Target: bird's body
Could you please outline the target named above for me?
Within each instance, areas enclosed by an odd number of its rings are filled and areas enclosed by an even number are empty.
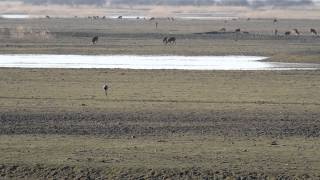
[[[103,88],[105,92],[106,97],[107,95],[107,94],[109,87],[106,83],[104,86],[103,84]]]

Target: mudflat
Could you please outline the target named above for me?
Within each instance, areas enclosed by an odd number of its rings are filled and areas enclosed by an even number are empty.
[[[320,165],[319,161],[320,71],[205,71],[161,70],[80,69],[34,69],[0,68],[0,177],[6,179],[14,178],[35,179],[59,178],[82,179],[220,179],[234,178],[320,179]],[[308,27],[317,25],[316,20],[279,20],[279,29],[284,31],[294,25],[299,27],[303,33],[299,36],[294,35],[287,37],[282,35],[277,38],[272,34],[273,24],[270,19],[228,21],[226,26],[224,21],[181,21],[167,22],[161,19],[157,30],[150,21],[120,20],[93,20],[81,19],[58,19],[0,20],[9,30],[9,36],[1,35],[1,53],[10,54],[132,54],[219,55],[261,55],[271,57],[271,61],[318,63],[320,38],[308,34]],[[218,30],[223,26],[231,30],[237,27],[246,28],[249,34],[241,34],[235,42],[235,34],[205,34],[201,33]],[[16,34],[18,26],[22,26],[23,32],[29,32],[28,28],[48,29],[41,36],[25,33],[21,37]],[[162,36],[177,36],[177,44],[173,46],[165,46],[162,42]],[[98,44],[92,46],[91,41],[92,35],[99,35]],[[107,82],[110,88],[106,97],[102,87]]]

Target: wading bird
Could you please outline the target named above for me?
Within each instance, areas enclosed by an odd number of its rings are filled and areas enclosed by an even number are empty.
[[[104,86],[103,84],[103,88],[105,92],[106,97],[107,96],[109,87],[107,84],[107,82]]]

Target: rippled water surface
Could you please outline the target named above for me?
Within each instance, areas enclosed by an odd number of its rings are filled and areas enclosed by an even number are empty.
[[[106,55],[102,56],[86,55],[0,55],[0,67],[34,68],[109,68],[132,69],[169,69],[192,70],[297,70],[306,70],[319,69],[320,65],[316,64],[294,63],[287,63],[265,62],[266,57],[250,56],[150,56],[128,55]]]

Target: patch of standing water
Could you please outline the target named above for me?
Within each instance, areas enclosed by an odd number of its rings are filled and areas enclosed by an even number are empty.
[[[93,55],[0,55],[0,67],[31,68],[108,68],[131,69],[167,69],[190,70],[307,70],[320,69],[320,64],[291,63],[287,63],[265,62],[261,60],[267,59],[266,57],[252,56],[153,56],[131,55],[101,55],[97,56]]]
[[[25,14],[4,14],[0,15],[1,18],[8,19],[25,19],[30,18],[30,16]]]

